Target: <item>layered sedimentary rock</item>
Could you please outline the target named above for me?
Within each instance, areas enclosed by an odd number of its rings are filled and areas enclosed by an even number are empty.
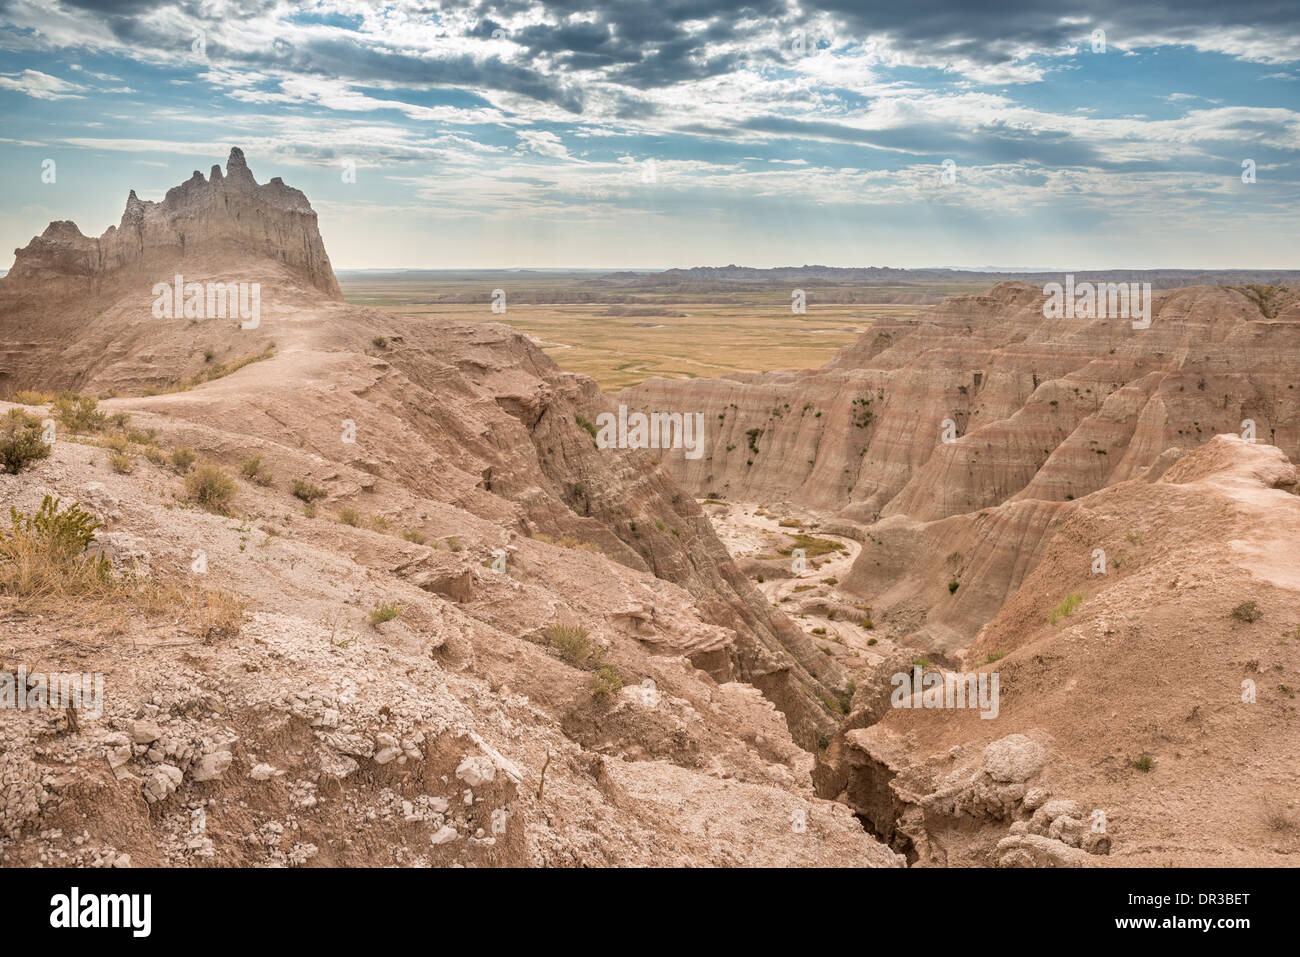
[[[317,226],[317,217],[306,196],[277,177],[258,185],[239,148],[231,148],[224,175],[219,165],[213,165],[208,179],[197,169],[189,180],[169,190],[162,202],[141,201],[131,189],[120,223],[96,239],[84,236],[73,221],[53,221],[42,234],[16,253],[13,267],[0,283],[0,308],[36,296],[45,298],[95,293],[118,273],[161,267],[184,271],[188,259],[218,253],[280,261],[329,298],[342,298]],[[172,279],[159,273],[160,282]]]
[[[652,379],[617,396],[632,409],[704,414],[709,427],[706,454],[692,461],[677,450],[657,452],[666,470],[695,494],[806,507],[836,519],[865,544],[845,587],[885,612],[899,633],[921,647],[946,653],[965,645],[1036,562],[1062,504],[1121,481],[1160,473],[1167,450],[1195,448],[1219,433],[1245,434],[1300,456],[1300,297],[1290,288],[1191,287],[1156,294],[1149,328],[1137,328],[1126,318],[1047,319],[1043,290],[1023,283],[1001,283],[984,296],[955,297],[911,320],[881,321],[821,369],[684,381]]]

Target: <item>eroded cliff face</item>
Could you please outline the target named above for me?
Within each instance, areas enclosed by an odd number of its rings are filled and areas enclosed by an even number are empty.
[[[155,267],[184,271],[188,259],[224,252],[246,259],[267,259],[285,264],[328,298],[342,298],[318,229],[316,214],[303,192],[285,185],[279,177],[258,185],[239,148],[231,148],[224,175],[219,165],[213,165],[208,179],[196,170],[191,179],[169,190],[162,202],[141,201],[131,189],[120,223],[97,238],[85,237],[72,221],[55,221],[26,247],[15,251],[15,265],[0,282],[0,308],[12,307],[37,297],[45,302],[65,296],[96,294],[106,282],[125,271],[145,271]],[[170,281],[172,277],[159,274],[158,281]]]
[[[950,655],[964,647],[1036,564],[1064,504],[1128,479],[1159,476],[1167,450],[1196,448],[1216,434],[1249,432],[1293,457],[1300,453],[1300,296],[1286,288],[1261,300],[1256,290],[1197,286],[1160,293],[1155,298],[1150,329],[1135,329],[1124,319],[1044,319],[1042,290],[1023,283],[1002,283],[985,296],[955,297],[909,321],[881,321],[821,369],[706,380],[650,380],[616,398],[641,411],[703,412],[709,427],[707,453],[693,462],[677,451],[658,453],[665,470],[696,495],[810,508],[864,544],[843,588],[879,611],[893,635],[918,648]]]
[[[49,458],[5,482],[4,500],[31,514],[47,492],[85,505],[104,525],[102,547],[120,571],[144,567],[152,581],[219,590],[246,606],[242,624],[213,638],[173,609],[122,613],[108,632],[91,613],[74,608],[16,623],[0,655],[49,673],[71,669],[65,639],[76,634],[77,668],[102,672],[113,691],[102,715],[58,727],[56,749],[35,755],[51,729],[45,713],[0,713],[0,763],[12,788],[0,795],[0,861],[177,864],[856,864],[893,867],[902,861],[863,832],[846,807],[813,795],[811,751],[836,728],[823,700],[847,694],[847,677],[740,574],[699,509],[646,454],[596,447],[579,418],[593,418],[603,399],[589,378],[562,373],[529,339],[504,326],[393,316],[343,303],[285,250],[201,240],[186,226],[183,262],[148,261],[192,278],[259,282],[263,290],[261,321],[156,315],[146,274],[132,267],[97,275],[105,246],[52,226],[62,245],[37,243],[14,285],[67,291],[67,312],[48,322],[35,309],[0,311],[6,387],[75,388],[131,419],[128,470],[109,469],[97,437],[60,433]],[[195,507],[168,452],[182,445],[238,480],[227,516]],[[226,231],[225,191],[244,187],[195,184],[170,205]],[[210,830],[195,838],[188,819],[194,806],[205,807]],[[584,653],[559,644],[554,629],[581,631]],[[367,614],[382,602],[401,609],[397,618],[377,625]],[[203,579],[190,566],[197,548],[206,556]],[[92,840],[80,847],[61,837],[87,831]]]
[[[1195,447],[1220,432],[1241,432],[1243,420],[1253,420],[1258,438],[1294,454],[1300,451],[1300,383],[1292,359],[1300,346],[1300,296],[1290,292],[1264,309],[1245,292],[1217,287],[1193,287],[1156,294],[1151,328],[1139,330],[1123,319],[1044,319],[1042,290],[1024,283],[1002,283],[985,296],[955,297],[911,320],[881,320],[822,369],[686,381],[651,379],[618,395],[631,409],[705,412],[709,430],[708,454],[695,461],[663,453],[664,468],[697,496],[714,490],[733,500],[790,501],[864,523],[897,513],[927,521],[978,510],[1017,497],[1063,501],[1139,474],[1171,446]],[[944,442],[945,421],[951,421],[950,441]]]

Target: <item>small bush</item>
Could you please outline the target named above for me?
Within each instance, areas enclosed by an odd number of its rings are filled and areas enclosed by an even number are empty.
[[[48,404],[52,397],[42,393],[30,390],[21,390],[14,395],[12,401],[19,404],[34,406],[40,406]]]
[[[1151,756],[1147,755],[1143,755],[1138,758],[1131,761],[1129,765],[1140,772],[1147,773],[1154,769],[1155,763]]]
[[[48,457],[51,453],[50,446],[44,442],[40,420],[18,409],[11,409],[0,423],[0,465],[7,474],[17,474],[25,467],[38,460]]]
[[[958,589],[960,583],[954,579],[948,583],[948,589],[951,594],[955,593]]]
[[[1258,620],[1262,617],[1263,613],[1255,601],[1251,600],[1240,604],[1232,610],[1231,615],[1234,619],[1247,623],[1252,623]]]
[[[372,344],[378,349],[382,350],[387,349],[389,342],[385,337],[377,336],[372,340]]]
[[[624,683],[622,677],[616,669],[608,665],[601,665],[596,670],[593,680],[593,696],[599,699],[608,698],[618,693],[622,688]]]
[[[417,530],[413,529],[407,529],[402,532],[402,538],[409,542],[423,545],[426,541],[425,536]]]
[[[133,460],[130,454],[123,450],[115,450],[110,451],[108,455],[108,462],[113,471],[122,474],[127,474],[131,473],[133,466]]]
[[[10,530],[0,530],[0,593],[24,599],[91,595],[103,592],[111,583],[108,561],[102,557],[86,556],[86,549],[94,540],[95,530],[101,526],[91,514],[74,504],[60,512],[60,499],[46,495],[36,513],[31,517],[10,507]]]
[[[241,472],[245,478],[263,487],[270,486],[273,482],[273,476],[265,466],[260,455],[255,455],[241,463]]]
[[[576,423],[590,434],[595,439],[598,433],[597,426],[591,421],[580,414],[575,413],[575,419]]]
[[[172,451],[170,459],[172,466],[178,474],[185,474],[193,466],[197,459],[197,454],[187,447],[183,446],[179,446]]]
[[[210,463],[200,466],[187,476],[185,485],[186,497],[207,511],[219,514],[228,514],[236,490],[235,481],[219,467]]]
[[[98,403],[95,398],[75,395],[71,393],[65,393],[57,398],[53,404],[54,413],[64,427],[71,432],[78,434],[87,434],[97,432],[104,428],[107,418],[106,414],[97,408]]]
[[[377,628],[379,624],[385,623],[398,617],[401,612],[401,607],[393,603],[384,603],[369,612],[368,616],[371,626]]]
[[[294,496],[306,503],[313,503],[317,500],[325,497],[326,493],[323,489],[313,484],[302,479],[295,479],[293,484],[292,493]]]
[[[360,516],[357,510],[350,508],[344,508],[339,513],[338,519],[340,523],[354,527],[359,526]]]
[[[600,655],[590,638],[588,629],[575,625],[562,625],[556,624],[548,627],[544,633],[548,642],[561,658],[576,667],[585,668],[599,663]]]
[[[1060,621],[1071,616],[1086,597],[1081,593],[1070,593],[1064,597],[1055,609],[1050,613],[1049,620],[1052,625],[1056,625]]]

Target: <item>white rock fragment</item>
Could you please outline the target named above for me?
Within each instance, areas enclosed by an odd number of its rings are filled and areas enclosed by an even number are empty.
[[[204,755],[196,763],[191,772],[191,776],[194,781],[200,782],[218,779],[232,762],[232,754],[228,751],[223,750]]]
[[[455,772],[456,777],[473,788],[485,783],[491,783],[495,778],[496,768],[491,760],[485,757],[475,756],[467,756],[462,759]]]
[[[445,825],[431,836],[431,843],[436,846],[448,843],[457,840],[459,835],[455,828]]]

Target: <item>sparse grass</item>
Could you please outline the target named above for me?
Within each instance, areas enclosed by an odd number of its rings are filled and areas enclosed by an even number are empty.
[[[458,552],[462,551],[463,547],[457,538],[453,536],[446,538],[446,540],[448,547],[452,552]]]
[[[1131,767],[1143,773],[1148,773],[1154,769],[1155,765],[1154,759],[1149,755],[1145,754],[1129,762]]]
[[[575,422],[595,439],[598,433],[597,426],[591,421],[580,414],[575,413]]]
[[[10,530],[0,530],[0,595],[22,610],[74,614],[86,620],[133,611],[155,618],[175,618],[177,609],[183,609],[182,619],[204,642],[237,634],[243,618],[243,603],[216,588],[194,588],[189,582],[157,575],[149,580],[136,576],[131,568],[115,571],[107,558],[87,551],[100,524],[76,503],[61,509],[59,500],[47,495],[34,515],[28,516],[10,507]]]
[[[260,455],[254,455],[241,463],[241,473],[247,479],[263,487],[270,487],[274,481],[273,475],[266,467]]]
[[[1260,619],[1264,614],[1253,599],[1242,603],[1233,608],[1230,614],[1232,618],[1245,623],[1252,623]]]
[[[794,543],[788,548],[778,550],[781,556],[790,556],[796,547],[804,549],[806,558],[810,559],[837,552],[842,549],[840,543],[827,539],[819,538],[803,533],[787,533]]]
[[[368,619],[372,627],[377,629],[378,625],[392,620],[398,617],[401,612],[401,607],[393,603],[383,603],[373,609],[369,612]]]
[[[131,455],[126,450],[114,449],[109,452],[107,457],[109,465],[113,471],[122,474],[130,474],[133,468],[133,460]]]
[[[407,529],[402,532],[401,537],[406,541],[422,545],[426,543],[426,538],[422,533],[414,529]]]
[[[194,591],[187,591],[187,608],[192,626],[201,640],[206,644],[235,637],[241,629],[245,610],[243,602],[226,592],[205,588]]]
[[[598,547],[592,543],[581,541],[570,534],[558,539],[540,532],[530,536],[533,540],[542,542],[560,547],[593,551],[599,551]]]
[[[310,504],[326,496],[325,490],[308,481],[301,479],[295,479],[292,488],[292,494],[303,502]]]
[[[345,508],[339,511],[338,518],[339,522],[348,526],[357,527],[360,521],[360,516],[357,510],[350,508]]]
[[[51,449],[43,440],[41,420],[18,409],[11,409],[0,423],[0,465],[5,473],[17,474],[25,467],[51,454]]]
[[[53,397],[50,395],[31,390],[19,390],[10,400],[18,404],[33,406],[42,406],[48,404]]]
[[[194,451],[185,446],[179,446],[172,450],[170,458],[171,465],[178,474],[183,474],[187,473],[197,460],[197,456]]]
[[[207,511],[224,515],[228,514],[236,491],[235,481],[217,465],[205,462],[187,475],[185,483],[185,496]]]
[[[377,531],[384,532],[389,528],[390,523],[383,515],[375,514],[370,517],[370,524],[373,529]]]
[[[203,383],[225,377],[252,363],[265,360],[274,356],[274,346],[268,345],[262,353],[253,354],[221,364],[213,365],[175,383],[168,387],[146,390],[146,394],[168,394],[187,391]]]
[[[1060,621],[1071,616],[1083,601],[1086,596],[1082,593],[1070,593],[1065,596],[1054,610],[1049,615],[1050,624],[1055,625]]]
[[[986,657],[975,666],[978,667],[994,663],[1005,657],[1006,653],[1003,649],[998,649],[997,651],[989,653]]]
[[[73,504],[61,510],[59,499],[46,495],[36,513],[29,516],[10,507],[10,530],[0,530],[0,591],[7,596],[23,600],[58,598],[98,597],[112,591],[114,586],[108,560],[85,555],[100,525],[90,513]]]

